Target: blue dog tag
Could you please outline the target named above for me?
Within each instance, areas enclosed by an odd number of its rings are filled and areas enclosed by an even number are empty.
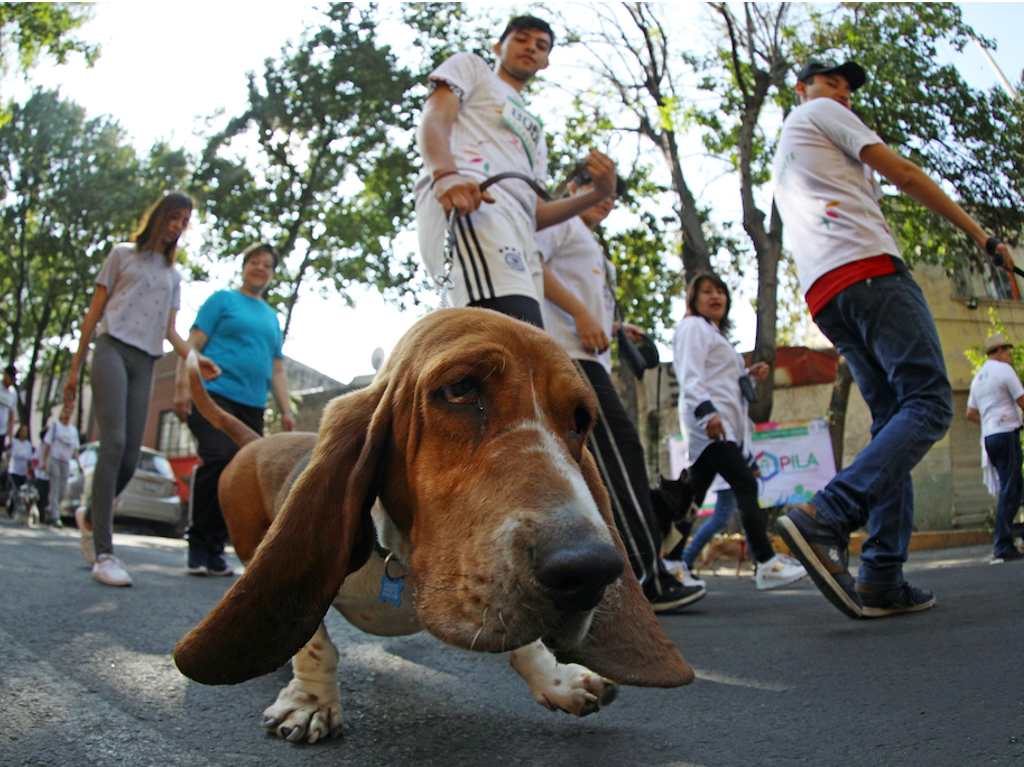
[[[381,587],[378,599],[379,602],[396,606],[400,606],[401,602],[401,596],[404,586],[404,577],[396,578],[392,578],[385,573],[382,577],[381,582]]]

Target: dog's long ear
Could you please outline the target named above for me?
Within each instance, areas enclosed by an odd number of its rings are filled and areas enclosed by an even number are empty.
[[[173,655],[182,674],[205,684],[232,684],[273,671],[289,660],[313,635],[352,566],[350,559],[360,537],[373,534],[368,524],[375,474],[392,424],[385,384],[380,381],[368,389],[343,396],[329,403],[322,420],[318,440],[308,464],[291,489],[279,514],[241,577],[200,624],[180,640]]]
[[[694,680],[694,673],[675,646],[664,633],[629,564],[627,554],[614,522],[608,495],[589,450],[584,452],[582,470],[593,497],[626,564],[623,575],[607,589],[604,598],[595,612],[592,626],[583,643],[565,654],[565,659],[578,662],[618,683],[636,686],[673,687],[687,684]],[[559,659],[563,660],[563,653],[559,652]]]

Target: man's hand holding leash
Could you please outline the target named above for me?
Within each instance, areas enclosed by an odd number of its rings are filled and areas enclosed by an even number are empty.
[[[479,182],[469,177],[461,175],[456,169],[434,171],[432,175],[432,187],[435,198],[442,206],[446,214],[450,213],[453,209],[460,215],[465,215],[476,211],[482,203],[493,203],[494,199],[489,193],[481,191]]]

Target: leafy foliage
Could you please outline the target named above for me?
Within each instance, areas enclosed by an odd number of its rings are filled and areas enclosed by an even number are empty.
[[[271,241],[284,260],[271,301],[285,302],[285,333],[303,281],[328,280],[343,297],[352,283],[365,282],[384,290],[408,291],[416,264],[411,254],[394,253],[394,236],[409,222],[413,164],[408,148],[413,122],[406,93],[414,83],[409,71],[397,66],[390,47],[378,45],[373,11],[337,3],[326,10],[323,25],[309,29],[301,40],[286,46],[278,60],[267,59],[261,78],[251,73],[248,85],[248,107],[209,140],[196,173],[212,236],[212,255],[221,258],[233,257],[254,241]]]
[[[28,70],[35,64],[42,53],[46,52],[54,56],[59,63],[64,64],[70,53],[77,52],[82,54],[90,65],[98,55],[98,46],[88,44],[70,35],[92,16],[92,9],[82,3],[0,2],[0,74],[4,74],[10,66],[8,55],[15,54],[20,69]]]

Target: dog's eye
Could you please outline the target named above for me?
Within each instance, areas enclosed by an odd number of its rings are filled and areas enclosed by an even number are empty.
[[[442,387],[441,391],[442,395],[446,401],[452,404],[473,404],[478,401],[480,394],[480,380],[472,376],[468,376],[454,383]]]
[[[573,418],[573,423],[571,430],[576,436],[582,436],[587,433],[591,426],[591,416],[588,410],[581,406],[574,409]]]

